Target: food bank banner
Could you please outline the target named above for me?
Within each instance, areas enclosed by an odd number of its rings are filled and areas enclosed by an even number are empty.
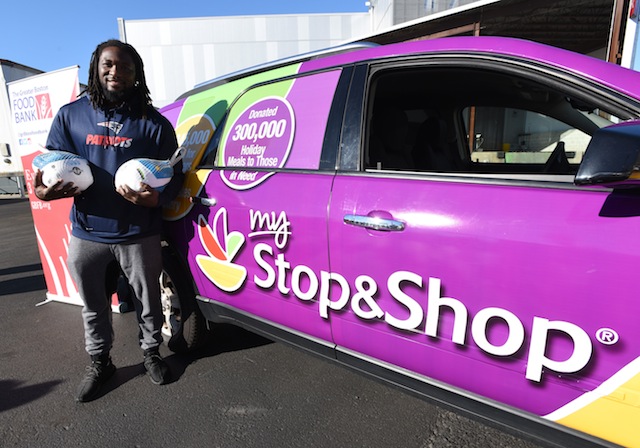
[[[79,93],[78,66],[71,67],[15,81],[7,84],[11,108],[11,120],[23,167],[39,250],[47,287],[47,301],[53,300],[76,304],[82,304],[76,289],[66,266],[70,233],[69,213],[74,199],[64,199],[47,202],[39,200],[34,194],[33,183],[35,174],[32,168],[32,161],[39,154],[46,151],[45,144],[52,121],[60,107],[76,99]]]

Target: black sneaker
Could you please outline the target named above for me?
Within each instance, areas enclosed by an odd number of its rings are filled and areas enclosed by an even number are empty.
[[[166,363],[157,350],[150,349],[145,351],[144,358],[144,366],[150,377],[152,383],[159,385],[166,384],[170,379],[170,372]]]
[[[103,357],[92,357],[92,364],[86,367],[86,374],[79,386],[77,394],[76,401],[81,402],[87,402],[97,398],[100,388],[114,373],[116,369],[109,356]]]

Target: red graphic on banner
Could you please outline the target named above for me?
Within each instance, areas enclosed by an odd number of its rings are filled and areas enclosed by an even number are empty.
[[[36,234],[45,278],[49,293],[56,298],[64,298],[71,299],[75,296],[77,301],[77,291],[66,266],[66,260],[71,229],[69,218],[70,210],[74,199],[62,199],[48,202],[42,201],[36,197],[33,191],[33,181],[35,174],[30,168],[37,153],[22,157],[25,176]]]
[[[36,111],[37,119],[40,120],[49,118],[53,118],[53,113],[50,98],[48,93],[43,94],[35,96],[36,104]]]

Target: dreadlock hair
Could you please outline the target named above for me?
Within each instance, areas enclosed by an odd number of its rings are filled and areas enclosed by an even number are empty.
[[[102,51],[108,47],[117,47],[127,52],[131,57],[135,65],[135,80],[130,99],[127,104],[131,112],[139,114],[143,117],[146,117],[148,108],[152,108],[152,100],[146,82],[143,63],[142,59],[133,46],[115,39],[110,39],[98,45],[93,53],[91,57],[89,68],[88,84],[82,93],[88,94],[91,104],[96,108],[104,108],[107,103],[99,77],[99,62]]]

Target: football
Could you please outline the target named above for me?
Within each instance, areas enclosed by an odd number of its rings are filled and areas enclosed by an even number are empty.
[[[38,170],[42,171],[42,181],[44,185],[48,187],[62,180],[63,184],[71,182],[81,191],[83,191],[93,184],[94,180],[89,163],[86,159],[75,154],[64,151],[50,151],[38,155],[33,159],[32,166],[34,172]]]
[[[174,172],[173,168],[176,163],[184,157],[186,149],[180,146],[169,160],[161,160],[142,158],[132,159],[122,164],[118,169],[115,174],[114,182],[116,189],[125,185],[135,191],[142,191],[141,184],[142,182],[161,192],[169,182],[173,176]]]

